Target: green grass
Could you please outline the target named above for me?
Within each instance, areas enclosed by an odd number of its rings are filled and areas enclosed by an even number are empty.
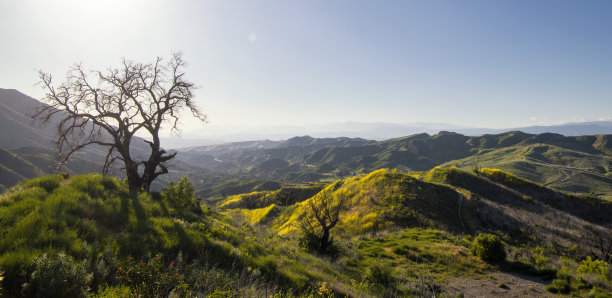
[[[139,274],[124,275],[128,268],[139,268],[164,279],[164,283],[201,296],[263,296],[277,293],[310,295],[318,291],[331,291],[341,296],[381,296],[440,295],[443,285],[457,278],[478,279],[499,268],[520,272],[539,274],[545,271],[559,280],[566,280],[570,293],[610,292],[609,273],[602,264],[594,261],[579,262],[592,247],[581,237],[586,223],[595,231],[606,233],[610,205],[594,197],[576,197],[550,190],[539,184],[501,170],[484,168],[470,173],[455,167],[439,167],[427,172],[407,174],[385,169],[329,183],[285,186],[277,190],[259,191],[225,197],[209,209],[198,205],[189,181],[184,179],[159,193],[131,192],[118,179],[98,175],[68,176],[54,175],[22,182],[0,195],[0,271],[3,275],[2,287],[6,296],[21,296],[22,285],[31,281],[35,268],[50,268],[59,252],[67,254],[61,269],[79,268],[91,275],[90,292],[105,296],[137,295],[148,289],[139,286]],[[299,246],[301,217],[309,207],[309,201],[329,193],[333,200],[345,199],[339,224],[331,230],[336,253],[331,256],[312,253]],[[504,240],[509,263],[490,265],[470,253],[472,235],[485,232],[494,233]],[[549,289],[567,291],[563,281],[558,281]],[[569,259],[561,268],[561,255]]]
[[[373,288],[383,293],[391,291],[406,295],[417,295],[421,292],[423,284],[429,281],[434,284],[436,288],[457,277],[482,277],[493,268],[472,255],[467,247],[469,242],[438,230],[425,230],[417,228],[412,228],[388,234],[384,236],[372,238],[362,238],[358,243],[358,257],[348,263],[348,268],[357,274],[366,270],[366,277],[369,269],[377,269],[376,264],[384,264],[388,271],[383,276],[389,276],[377,281],[375,277],[369,277],[370,282],[374,282]],[[380,272],[373,276],[381,276]]]
[[[425,270],[433,274],[442,281],[448,278],[469,275],[482,275],[491,267],[470,253],[469,248],[470,242],[450,235],[440,230],[425,230],[418,228],[411,228],[379,237],[362,239],[358,245],[359,251],[364,257],[355,264],[355,268],[373,260],[386,259],[390,260],[394,267],[401,269],[397,274],[411,276],[411,271]]]
[[[451,230],[461,229],[461,225],[457,214],[459,198],[458,194],[450,187],[423,182],[409,175],[386,169],[382,169],[369,174],[345,179],[329,185],[317,195],[330,191],[335,198],[344,197],[348,198],[340,215],[340,223],[337,229],[348,235],[357,235],[369,233],[375,233],[394,227],[440,227]],[[299,218],[308,208],[310,199],[285,209],[270,226],[282,235],[296,233],[300,224]]]
[[[19,184],[0,196],[0,228],[3,232],[0,241],[0,270],[4,271],[3,289],[10,296],[18,295],[21,285],[27,281],[33,260],[44,253],[53,254],[62,251],[78,261],[85,260],[92,271],[104,251],[110,250],[116,258],[123,259],[129,256],[138,260],[159,254],[172,258],[180,253],[189,258],[184,261],[205,258],[213,262],[223,261],[224,266],[260,266],[259,257],[264,255],[265,249],[255,241],[244,234],[249,232],[235,226],[229,219],[202,208],[183,207],[184,202],[178,202],[163,193],[131,193],[115,178],[98,175],[82,175],[66,179],[59,175],[36,178]]]
[[[612,171],[612,157],[604,154],[580,151],[559,147],[554,145],[538,143],[534,144],[524,144],[496,149],[484,149],[473,155],[462,159],[449,161],[443,164],[442,167],[455,166],[464,170],[470,170],[475,167],[481,167],[496,168],[547,186],[553,189],[579,193],[585,193],[594,192],[602,196],[612,196]]]

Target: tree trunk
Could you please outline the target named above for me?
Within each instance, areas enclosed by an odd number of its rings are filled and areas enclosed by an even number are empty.
[[[329,229],[323,228],[323,234],[320,241],[320,247],[322,252],[326,252],[327,248],[329,245]]]
[[[148,192],[153,181],[156,177],[155,172],[157,165],[156,163],[148,162],[146,164],[145,162],[145,167],[141,180],[141,186],[144,190]]]
[[[136,166],[130,165],[129,167],[126,163],[126,167],[127,181],[129,186],[130,192],[139,191],[142,186],[142,180],[139,174],[138,173],[138,167]]]

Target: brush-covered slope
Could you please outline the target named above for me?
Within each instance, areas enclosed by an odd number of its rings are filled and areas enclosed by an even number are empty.
[[[82,297],[96,294],[101,297],[148,296],[227,296],[258,297],[271,295],[313,297],[320,293],[326,295],[353,296],[415,295],[430,288],[420,286],[425,275],[433,293],[441,293],[440,283],[451,276],[482,276],[490,266],[469,254],[464,241],[440,231],[415,229],[398,232],[375,241],[364,239],[347,245],[338,259],[332,260],[308,253],[301,249],[294,238],[279,237],[265,230],[256,230],[198,205],[186,179],[172,185],[160,193],[132,193],[116,179],[99,175],[87,175],[71,177],[57,175],[39,178],[20,183],[0,196],[0,270],[2,294],[9,297],[30,296],[59,296]],[[318,193],[324,186],[311,185],[298,187],[286,187],[259,197],[262,203],[249,210],[255,224],[264,222],[255,218],[258,207],[270,203],[261,214],[278,212]],[[386,268],[386,275],[381,279],[377,272],[382,260],[394,260],[395,267]],[[233,204],[242,205],[236,199]]]
[[[229,214],[240,214],[253,224],[266,224],[280,234],[299,234],[302,217],[310,207],[310,201],[317,200],[319,196],[331,194],[336,201],[344,198],[344,206],[341,210],[337,233],[344,235],[367,235],[409,227],[437,228],[453,233],[469,234],[491,231],[499,231],[519,241],[541,244],[553,242],[564,248],[570,247],[576,243],[584,243],[579,249],[584,253],[594,248],[584,240],[589,237],[585,231],[585,226],[594,231],[612,234],[612,203],[592,197],[579,197],[555,191],[541,185],[500,170],[484,168],[474,172],[466,172],[454,167],[448,168],[437,167],[430,171],[417,174],[404,174],[384,169],[365,175],[344,179],[328,185],[310,198],[301,198],[292,205],[282,204],[274,198],[274,192],[258,192],[232,196],[218,202],[217,207]]]
[[[271,216],[267,213],[273,211],[276,217],[270,226],[282,235],[298,232],[300,223],[300,217],[309,207],[310,200],[316,200],[319,196],[331,194],[337,200],[345,198],[339,228],[350,235],[356,235],[373,233],[391,228],[408,227],[439,227],[446,230],[459,232],[463,229],[458,211],[461,196],[451,188],[447,186],[423,182],[411,176],[386,169],[382,169],[363,176],[352,177],[330,184],[323,188],[317,185],[298,188],[287,188],[271,192],[256,192],[230,196],[218,202],[217,207],[229,213],[239,213],[250,219],[264,217],[269,221]],[[271,204],[275,204],[275,208],[270,209]]]
[[[57,172],[58,157],[57,152],[51,149],[40,147],[25,147],[11,150],[0,147],[0,190],[4,190],[16,184],[21,181]],[[78,154],[68,162],[62,170],[71,173],[81,173],[94,172],[99,170],[102,162],[101,157],[97,158],[93,156],[85,154]]]
[[[231,196],[216,203],[218,209],[253,226],[263,226],[288,239],[302,236],[303,216],[313,216],[308,211],[325,197],[331,199],[330,207],[343,200],[338,223],[331,231],[332,237],[341,243],[343,239],[356,244],[357,250],[352,260],[343,267],[350,272],[370,267],[373,262],[392,269],[382,276],[411,276],[409,272],[431,275],[431,280],[438,284],[466,284],[482,283],[479,274],[489,273],[508,278],[499,269],[553,279],[556,275],[567,280],[567,288],[558,290],[560,279],[550,286],[550,291],[561,291],[582,295],[599,291],[593,287],[604,287],[603,293],[612,293],[612,284],[608,272],[598,277],[581,275],[590,261],[584,261],[586,256],[605,260],[609,259],[609,243],[612,239],[612,203],[590,196],[576,196],[552,190],[542,185],[497,169],[483,168],[468,172],[452,167],[445,168],[437,167],[429,171],[409,174],[383,169],[368,174],[345,179],[329,184],[311,197],[287,206],[270,199],[272,192],[260,192]],[[472,259],[466,247],[472,246],[471,237],[482,233],[494,233],[501,236],[507,245],[507,261],[499,268],[489,267]],[[449,296],[459,293],[481,295],[461,286],[444,289]],[[545,296],[543,281],[529,285],[534,287],[531,295]],[[414,293],[400,286],[392,286],[399,293]],[[530,295],[510,291],[507,295]],[[502,293],[494,289],[488,289],[488,293]],[[524,280],[520,284],[530,284]]]
[[[35,265],[63,252],[68,265],[83,271],[84,288],[94,292],[108,288],[112,293],[118,287],[122,291],[120,295],[143,293],[142,285],[138,285],[136,273],[127,270],[149,270],[142,273],[168,279],[167,274],[177,274],[169,280],[156,280],[158,284],[169,283],[168,292],[156,293],[163,296],[182,284],[196,293],[204,294],[218,290],[213,284],[198,284],[188,278],[199,278],[206,283],[207,277],[192,275],[214,272],[221,278],[234,279],[237,272],[230,272],[249,266],[254,269],[262,266],[266,249],[245,235],[246,231],[236,227],[227,219],[200,207],[186,181],[174,184],[161,193],[132,193],[115,178],[92,175],[69,177],[54,175],[30,180],[19,184],[0,196],[0,271],[3,277],[1,287],[7,297],[57,294],[39,292],[43,287],[40,283],[51,285],[53,280],[36,280],[36,274],[55,274]],[[266,276],[275,276],[276,282],[287,280],[272,267],[260,268],[260,278],[243,271],[253,281]],[[142,260],[154,267],[140,267],[129,260]],[[57,282],[52,290],[63,291],[67,286]],[[192,266],[178,268],[168,264],[173,259],[176,266]],[[155,259],[155,255],[162,255],[162,260]],[[221,279],[214,282],[225,284]],[[208,278],[208,283],[215,280]]]
[[[575,244],[580,244],[577,249],[584,253],[595,250],[594,243],[591,244],[589,231],[612,235],[612,203],[594,197],[570,195],[552,190],[541,185],[497,169],[482,168],[471,173],[452,168],[437,168],[421,174],[421,179],[435,183],[443,183],[453,187],[465,196],[464,205],[462,209],[466,225],[472,230],[499,230],[519,241],[531,242],[541,245],[551,244],[559,249],[567,249]]]
[[[330,184],[314,197],[293,206],[284,213],[275,221],[273,226],[282,234],[297,232],[300,224],[300,217],[309,207],[309,200],[316,200],[320,196],[330,193],[336,200],[344,198],[344,207],[341,211],[339,229],[351,235],[374,233],[378,231],[403,227],[437,227],[451,231],[462,231],[462,225],[457,213],[460,197],[454,190],[446,186],[426,183],[407,175],[388,170],[382,169],[363,176],[353,177]]]

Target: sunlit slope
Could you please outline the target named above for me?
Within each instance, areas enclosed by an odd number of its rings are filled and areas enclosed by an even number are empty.
[[[22,285],[30,280],[32,261],[46,252],[50,255],[63,251],[94,275],[90,284],[92,293],[116,283],[116,278],[129,256],[137,260],[160,254],[170,260],[180,253],[186,265],[198,261],[200,265],[212,262],[215,267],[193,268],[231,277],[237,269],[244,267],[287,291],[303,292],[311,287],[319,288],[324,280],[338,294],[353,296],[385,296],[388,284],[381,284],[373,270],[384,260],[394,263],[388,268],[388,278],[404,281],[392,289],[395,294],[402,296],[415,295],[414,288],[425,274],[438,284],[457,276],[481,276],[491,267],[469,254],[466,241],[442,231],[417,228],[393,232],[376,241],[366,238],[351,242],[341,259],[330,265],[329,260],[306,252],[298,247],[294,237],[279,237],[275,235],[282,228],[258,230],[196,205],[184,205],[183,197],[169,198],[166,193],[130,193],[126,186],[114,178],[92,175],[69,177],[58,175],[25,181],[0,196],[0,226],[3,232],[0,242],[0,266],[3,272],[3,289],[8,297],[19,296]],[[450,188],[418,181],[406,175],[380,170],[369,175],[326,186],[337,195],[350,194],[354,197],[342,219],[347,221],[340,229],[347,235],[394,229],[388,224],[430,226],[433,217],[447,216],[433,210],[430,216],[401,213],[402,206],[393,206],[406,198],[414,209],[419,204],[429,205],[411,197],[421,192],[437,194],[433,204],[444,205],[446,194],[453,200],[457,198]],[[229,197],[221,201],[228,214],[243,218],[252,225],[265,224],[273,225],[282,217],[292,217],[302,204],[325,189],[319,183]],[[449,220],[445,226],[457,225],[457,220]],[[368,203],[373,212],[360,208]],[[362,215],[368,217],[364,219],[349,219]],[[381,225],[373,229],[377,219]],[[399,223],[400,219],[407,219],[407,223]],[[292,234],[290,227],[285,234]]]
[[[612,196],[612,156],[604,154],[570,149],[548,144],[535,143],[537,144],[523,144],[515,146],[497,149],[484,149],[473,155],[462,159],[447,162],[442,166],[456,166],[465,170],[469,170],[475,167],[485,167],[501,169],[522,177],[542,184],[554,189],[580,193],[591,192],[606,196]],[[604,139],[604,135],[599,138]]]
[[[293,205],[281,204],[282,211],[276,209],[277,217],[271,224],[273,228],[278,230],[281,235],[297,231],[299,227],[299,217],[308,207],[309,201],[325,193],[331,193],[336,199],[345,198],[345,203],[341,215],[341,223],[338,227],[345,232],[353,235],[367,233],[371,233],[397,227],[437,227],[460,232],[463,228],[459,219],[458,207],[460,202],[460,195],[451,188],[447,186],[423,182],[409,175],[383,169],[371,173],[367,175],[350,178],[331,184],[317,193],[302,193],[302,195],[291,196]],[[271,204],[280,202],[270,197],[274,197],[274,192],[258,192],[241,195],[231,196],[218,203],[219,208],[226,210],[230,213],[240,212],[250,219],[259,217],[251,214],[263,214]]]
[[[605,233],[611,232],[612,220],[612,204],[592,197],[580,197],[557,192],[539,184],[500,170],[484,168],[476,172],[468,172],[455,168],[436,168],[430,171],[413,174],[404,174],[384,169],[375,171],[369,174],[340,180],[327,186],[308,200],[303,197],[293,205],[278,204],[278,200],[269,200],[270,192],[251,193],[229,197],[219,202],[217,206],[226,213],[242,216],[250,224],[265,224],[282,235],[299,234],[302,216],[310,207],[309,202],[326,193],[332,194],[336,201],[345,198],[345,205],[341,211],[337,234],[349,235],[373,235],[385,231],[392,231],[409,227],[436,228],[453,233],[471,233],[500,231],[518,240],[545,244],[549,240],[569,246],[583,241],[585,225]],[[588,250],[586,244],[579,249]]]
[[[305,163],[320,174],[340,176],[354,175],[358,173],[365,173],[382,168],[395,168],[405,171],[426,171],[438,166],[447,166],[454,165],[466,170],[476,167],[487,167],[498,168],[546,185],[553,189],[584,193],[593,192],[606,196],[612,196],[612,149],[609,135],[566,137],[561,135],[548,133],[536,135],[513,131],[501,134],[470,137],[450,132],[442,132],[432,136],[421,134],[384,141],[364,146],[351,148],[324,148],[307,154],[304,158]]]
[[[112,266],[107,258],[111,253],[113,260],[131,257],[137,259],[150,257],[159,254],[172,258],[181,252],[186,261],[198,258],[208,258],[212,260],[223,260],[230,265],[258,266],[259,259],[265,248],[244,235],[246,231],[233,227],[229,219],[200,208],[196,203],[185,205],[180,197],[174,199],[155,193],[130,193],[126,186],[114,178],[97,175],[84,175],[67,178],[57,175],[38,178],[23,182],[0,195],[0,265],[4,278],[2,286],[11,296],[17,296],[22,284],[29,279],[31,261],[45,252],[51,254],[62,251],[79,261],[85,262],[96,273],[99,265]],[[97,274],[92,282],[92,286],[102,285],[115,278],[116,268],[111,268],[98,279]]]

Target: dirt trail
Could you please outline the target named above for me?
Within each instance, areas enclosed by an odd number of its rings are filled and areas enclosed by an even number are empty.
[[[458,278],[443,287],[445,296],[455,297],[461,293],[466,297],[549,297],[554,296],[544,290],[546,284],[542,279],[518,274],[501,272],[492,272],[489,277],[479,278]],[[502,287],[499,286],[503,283]]]
[[[565,170],[561,170],[562,175],[561,176],[559,179],[554,181],[543,184],[543,186],[549,186],[547,185],[562,183],[566,181],[571,178],[571,172]]]
[[[522,156],[527,160],[529,160],[534,163],[544,166],[555,168],[562,170],[573,171],[596,176],[607,179],[610,179],[610,177],[603,174],[602,174],[587,170],[574,167],[560,165],[552,164],[543,161],[527,156]]]

